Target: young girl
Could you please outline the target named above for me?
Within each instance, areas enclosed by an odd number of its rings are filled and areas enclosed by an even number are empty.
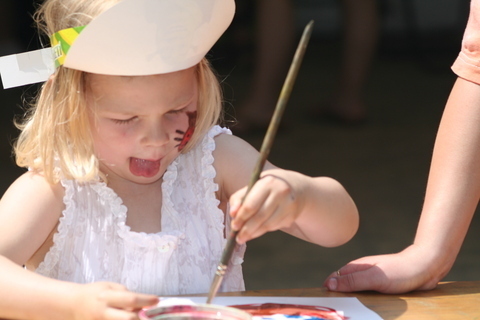
[[[221,114],[221,97],[218,83],[204,56],[229,23],[216,23],[230,13],[234,0],[45,0],[37,15],[43,29],[57,40],[73,31],[80,33],[56,71],[44,85],[34,107],[21,127],[22,131],[15,146],[17,164],[30,169],[12,184],[0,202],[0,318],[20,319],[133,319],[137,309],[156,303],[156,295],[207,293],[230,229],[239,230],[236,249],[223,283],[222,291],[244,291],[241,266],[246,241],[278,229],[310,242],[325,246],[340,246],[354,235],[358,226],[358,214],[353,201],[338,182],[326,177],[311,178],[296,172],[282,170],[267,162],[261,177],[241,206],[241,201],[258,156],[258,152],[244,141],[231,135],[229,130],[216,125]],[[83,63],[89,59],[77,53],[102,34],[102,27],[115,42],[115,57],[103,55],[109,48],[92,48],[97,65]],[[119,29],[125,24],[125,14],[131,15],[131,27],[147,22],[159,53],[146,50],[151,43],[129,38],[140,34]],[[189,30],[192,20],[201,34],[185,33],[167,46],[163,42],[172,40],[172,33],[162,34],[156,26],[173,20],[172,32]],[[198,57],[185,62],[189,53],[198,49],[198,37],[206,42],[216,30],[218,34]],[[186,55],[166,53],[168,63],[152,62],[165,51],[181,48]],[[127,48],[133,45],[135,51],[133,60]]]

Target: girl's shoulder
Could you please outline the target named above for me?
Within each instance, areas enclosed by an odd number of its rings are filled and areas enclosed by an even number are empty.
[[[219,134],[215,139],[216,147],[213,153],[214,159],[214,166],[217,173],[216,180],[220,187],[225,189],[225,194],[229,196],[230,195],[241,187],[247,185],[256,163],[259,155],[258,151],[246,141],[233,135]]]
[[[8,189],[6,195],[9,191],[13,193],[18,192],[23,193],[24,196],[28,195],[32,193],[40,196],[44,196],[43,199],[47,200],[51,197],[56,198],[60,197],[62,200],[64,189],[61,185],[61,183],[50,184],[42,174],[32,171],[27,171],[19,177],[12,183]]]
[[[255,157],[258,153],[256,149],[244,140],[236,136],[229,134],[219,134],[214,137],[216,147],[214,153],[216,160],[225,159],[230,159],[232,160],[240,158],[239,160],[245,157],[245,159],[251,158],[252,156]]]
[[[32,216],[36,215],[42,216],[46,212],[50,214],[45,215],[54,219],[52,221],[58,220],[64,207],[63,203],[64,189],[60,183],[50,184],[43,175],[32,171],[29,171],[23,174],[12,183],[3,196],[0,202],[0,215],[6,210],[8,211],[13,210],[17,213],[25,212],[26,215]]]
[[[64,208],[63,201],[63,188],[59,183],[52,185],[40,174],[32,172],[26,172],[14,181],[4,194],[0,202],[0,233],[4,242],[1,247],[2,252],[12,252],[10,258],[18,263],[25,263],[44,242],[57,224]]]

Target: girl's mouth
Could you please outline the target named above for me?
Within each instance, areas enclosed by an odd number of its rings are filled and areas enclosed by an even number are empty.
[[[129,167],[132,174],[136,176],[141,176],[149,178],[154,176],[159,172],[161,160],[152,161],[148,160],[141,159],[135,158],[131,157],[133,158],[130,158],[130,163]]]

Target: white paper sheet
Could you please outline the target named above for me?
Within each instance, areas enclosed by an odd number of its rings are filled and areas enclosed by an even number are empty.
[[[382,318],[376,313],[364,306],[357,298],[351,297],[280,297],[248,296],[229,296],[225,297],[216,297],[212,303],[225,306],[245,304],[264,303],[298,304],[303,305],[322,306],[332,308],[339,311],[343,311],[348,320],[382,320]],[[181,297],[183,298],[187,298],[198,304],[202,304],[206,303],[206,297]]]

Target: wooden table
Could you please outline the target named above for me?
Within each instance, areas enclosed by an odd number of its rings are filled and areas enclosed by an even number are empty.
[[[250,291],[231,293],[218,294],[226,297],[230,295],[239,296],[286,296],[309,297],[357,297],[365,306],[374,311],[385,320],[396,319],[422,320],[433,319],[463,320],[468,319],[480,319],[480,281],[469,281],[467,282],[441,282],[435,290],[427,291],[420,291],[407,294],[395,295],[388,295],[372,292],[350,293],[341,293],[331,292],[323,288],[316,288],[269,290]]]

